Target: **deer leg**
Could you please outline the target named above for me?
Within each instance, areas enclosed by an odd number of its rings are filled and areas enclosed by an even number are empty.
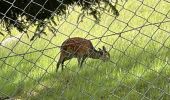
[[[62,69],[63,71],[65,59],[63,59],[62,63],[61,61],[62,67]]]
[[[65,57],[61,63],[62,63],[62,71],[64,67],[64,62],[72,58],[70,56],[66,56],[68,57]]]
[[[84,60],[85,62],[86,57],[84,56],[81,60],[80,67],[82,67]]]
[[[60,56],[59,60],[57,64],[56,72],[57,72],[60,65],[61,63],[63,68],[63,65],[65,57],[63,54],[60,54]]]
[[[63,57],[62,59],[61,56],[57,64],[56,72],[57,72],[60,65],[63,61]]]
[[[81,59],[82,61],[81,57],[79,57],[77,58],[78,64],[79,68],[81,65]]]

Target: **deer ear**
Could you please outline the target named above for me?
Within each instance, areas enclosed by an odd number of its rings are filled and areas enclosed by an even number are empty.
[[[104,47],[103,45],[103,50],[106,51],[105,45]]]

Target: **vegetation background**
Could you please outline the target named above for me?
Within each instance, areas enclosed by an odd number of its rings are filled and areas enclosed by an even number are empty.
[[[150,99],[157,100],[155,99],[168,100],[170,97],[170,67],[169,63],[170,55],[170,3],[165,0],[129,0],[126,2],[120,2],[117,6],[120,13],[119,17],[115,18],[111,13],[104,12],[101,17],[101,20],[99,24],[95,23],[93,18],[88,16],[83,19],[83,22],[77,23],[77,19],[80,11],[79,7],[75,7],[67,17],[62,21],[58,22],[58,26],[54,27],[58,30],[55,37],[50,31],[46,30],[49,34],[30,42],[30,41],[25,34],[17,35],[20,33],[15,29],[12,30],[12,35],[20,37],[14,39],[10,41],[8,34],[5,38],[0,36],[0,41],[9,40],[0,46],[0,96],[8,96],[21,99],[33,99],[37,100],[42,98],[46,100],[55,99],[85,99],[106,99],[117,100],[121,99],[132,100],[144,99],[145,100]],[[69,37],[83,37],[91,40],[94,46],[97,48],[105,45],[111,54],[111,60],[108,62],[104,62],[97,60],[87,59],[82,69],[78,68],[76,59],[67,62],[64,71],[55,72],[56,65],[59,55],[59,48],[56,46],[60,46],[63,41]],[[35,25],[28,29],[28,34],[31,36],[35,30]],[[121,32],[121,36],[113,34]]]

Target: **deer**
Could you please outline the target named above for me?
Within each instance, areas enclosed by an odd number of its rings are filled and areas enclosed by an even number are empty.
[[[103,61],[108,61],[110,59],[110,55],[108,51],[107,52],[105,46],[103,46],[102,50],[100,47],[99,50],[96,50],[92,44],[92,42],[91,41],[84,38],[78,37],[71,37],[73,38],[69,38],[64,41],[60,47],[60,55],[59,59],[57,63],[56,72],[58,71],[60,65],[62,65],[62,69],[63,71],[64,63],[64,62],[73,58],[77,58],[78,64],[79,67],[81,68],[86,58],[99,59]]]

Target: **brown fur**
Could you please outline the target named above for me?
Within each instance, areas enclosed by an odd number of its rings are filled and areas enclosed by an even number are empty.
[[[108,60],[106,59],[110,58],[110,54],[106,51],[105,47],[103,45],[103,49],[102,51],[100,48],[98,52],[93,46],[90,40],[84,39],[85,38],[75,37],[74,38],[70,38],[64,41],[61,46],[61,50],[59,51],[61,51],[59,61],[58,60],[56,71],[57,71],[60,65],[61,64],[62,64],[62,68],[63,70],[64,63],[65,61],[73,58],[77,58],[79,66],[81,67],[84,61],[87,57],[90,58],[97,59]]]

